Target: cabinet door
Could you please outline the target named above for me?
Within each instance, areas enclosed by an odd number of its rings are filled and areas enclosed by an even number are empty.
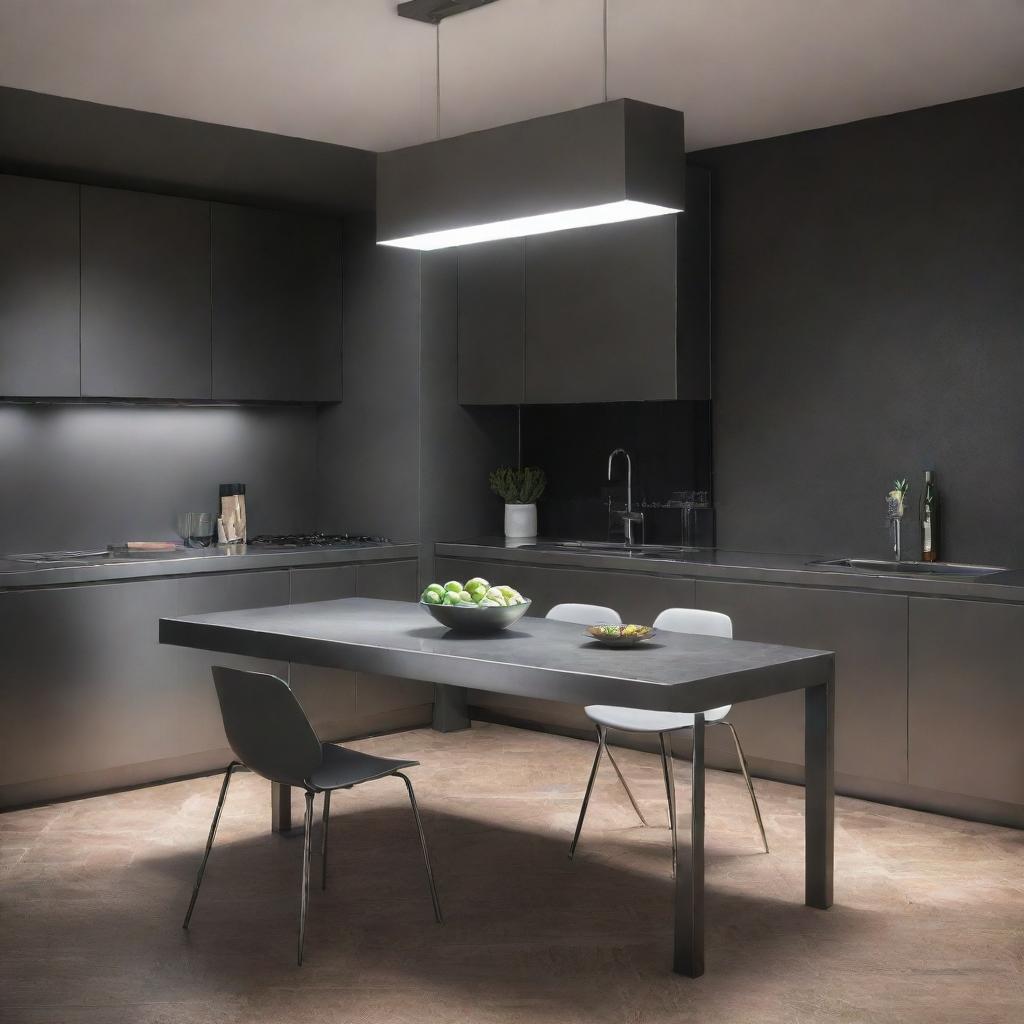
[[[909,716],[910,784],[931,789],[1024,805],[1024,672],[1019,650],[1024,628],[1024,606],[938,599],[910,598],[910,711]]]
[[[174,399],[209,399],[211,395],[210,204],[183,198],[103,188],[82,187],[82,321],[82,393],[87,396]]]
[[[520,238],[460,247],[458,254],[458,393],[460,404],[522,404],[525,398],[525,242]]]
[[[322,740],[329,741],[350,735],[356,718],[356,678],[354,672],[292,663],[289,670],[290,686]],[[356,566],[349,565],[290,570],[292,604],[347,598],[356,595]]]
[[[338,222],[274,211],[221,204],[213,204],[213,395],[214,399],[304,401],[339,401],[341,397],[342,335],[341,237]]]
[[[433,683],[362,673],[358,673],[356,688],[356,711],[361,718],[431,704],[433,700]],[[418,563],[414,560],[393,562],[361,563],[356,566],[356,596],[409,601],[418,598]],[[425,616],[425,625],[430,622]]]
[[[511,585],[531,600],[530,615],[543,616],[556,604],[571,602],[601,605],[612,608],[627,622],[649,623],[666,607],[693,607],[694,586],[693,580],[636,574],[525,565],[520,563],[480,562],[468,559],[437,558],[435,564],[435,576],[439,582],[455,579],[463,581],[479,574],[493,583]],[[580,707],[557,702],[475,690],[469,690],[469,703],[473,706],[488,708],[519,720],[562,728],[587,731],[593,728]],[[580,643],[585,642],[580,627]]]
[[[77,397],[80,393],[79,329],[79,187],[72,184],[0,175],[0,371],[0,397]]]
[[[543,616],[557,603],[587,603],[613,608],[626,622],[651,623],[660,611],[668,607],[693,607],[694,583],[688,579],[609,571],[535,566],[514,562],[479,562],[468,559],[438,558],[435,562],[435,576],[440,583],[454,579],[463,582],[474,576],[482,576],[493,584],[511,585],[531,601],[530,615]]]
[[[695,606],[727,613],[733,620],[734,638],[831,651],[836,653],[836,772],[867,778],[899,782],[907,782],[907,657],[906,652],[907,606],[905,597],[831,590],[697,580]],[[803,691],[735,705],[730,717],[740,734],[748,756],[796,765],[803,765],[804,715]]]
[[[176,707],[166,716],[165,727],[175,738],[180,753],[222,749],[227,747],[211,672],[213,664],[273,674],[288,680],[288,664],[284,662],[182,648],[179,652]],[[177,615],[201,614],[289,603],[289,575],[287,570],[199,576],[177,580]]]
[[[677,364],[676,359],[677,217],[659,216],[636,221],[532,236],[526,239],[526,401],[530,403],[573,403],[673,399],[677,397]]]
[[[176,614],[175,584],[163,580],[0,593],[0,644],[5,656],[0,681],[0,786],[86,774],[176,755],[182,736],[170,723],[179,711],[176,678],[177,651],[158,644],[158,619]]]

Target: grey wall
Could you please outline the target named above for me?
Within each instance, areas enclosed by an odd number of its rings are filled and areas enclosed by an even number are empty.
[[[247,484],[250,533],[307,530],[313,528],[316,426],[313,407],[251,408],[0,404],[0,550],[11,552],[93,547],[130,539],[175,539],[175,516],[178,511],[216,510],[218,483],[239,480]]]
[[[786,552],[882,555],[887,548],[882,499],[894,476],[910,477],[916,505],[923,469],[936,469],[945,512],[943,558],[1024,566],[1024,111],[1024,89],[844,126],[694,154],[694,160],[715,170],[712,210],[714,472],[720,546]]]
[[[319,410],[317,439],[318,519],[320,526],[382,533],[395,539],[419,541],[423,545],[422,574],[432,574],[432,543],[502,530],[502,505],[487,489],[487,470],[514,457],[514,414],[510,408],[468,409],[457,404],[457,277],[454,253],[419,254],[375,245],[372,223],[347,225],[345,251],[345,292],[344,397],[340,405]]]

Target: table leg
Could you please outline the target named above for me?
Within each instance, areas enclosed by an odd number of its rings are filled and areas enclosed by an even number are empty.
[[[689,841],[680,851],[675,880],[675,917],[674,972],[694,978],[704,974],[704,829],[705,807],[705,720],[703,714],[696,714],[693,730],[693,749],[689,831]]]
[[[272,812],[272,831],[278,833],[286,833],[292,828],[291,809],[291,787],[273,782],[271,786]]]
[[[834,674],[826,683],[805,689],[805,901],[808,906],[828,910],[833,901],[834,823]]]
[[[435,731],[447,733],[471,728],[467,708],[467,692],[464,687],[445,684],[435,684],[435,691],[432,726]]]

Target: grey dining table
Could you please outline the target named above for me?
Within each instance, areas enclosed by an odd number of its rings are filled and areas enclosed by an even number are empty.
[[[160,642],[190,648],[423,680],[442,685],[554,700],[579,705],[601,704],[694,714],[691,799],[677,807],[680,836],[690,836],[681,848],[675,884],[674,970],[692,978],[704,973],[705,710],[802,689],[805,693],[805,904],[827,910],[833,897],[834,654],[827,652],[696,635],[660,633],[655,639],[631,649],[611,649],[586,639],[580,626],[529,616],[497,635],[477,636],[453,633],[436,623],[418,603],[359,598],[346,599],[160,619]],[[290,790],[275,785],[272,800],[273,828],[281,832],[290,828]]]

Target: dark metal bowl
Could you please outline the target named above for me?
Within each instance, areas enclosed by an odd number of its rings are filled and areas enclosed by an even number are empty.
[[[531,602],[527,600],[522,604],[504,607],[473,608],[448,605],[436,605],[420,602],[421,606],[427,610],[435,620],[451,630],[465,633],[484,634],[495,633],[510,627],[526,614]]]

